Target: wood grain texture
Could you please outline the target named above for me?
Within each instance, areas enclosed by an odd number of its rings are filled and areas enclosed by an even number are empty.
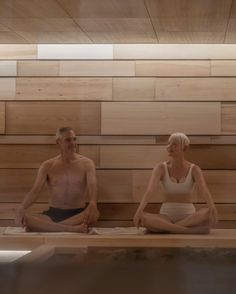
[[[57,146],[43,145],[39,146],[35,145],[0,145],[0,168],[38,168],[42,162],[59,154],[59,150],[58,150]]]
[[[72,78],[52,77],[50,78],[17,78],[16,85],[16,99],[19,100],[104,100],[111,99],[112,93],[112,78]]]
[[[16,82],[15,78],[0,78],[0,100],[11,100],[15,99],[15,94]]]
[[[155,79],[153,78],[113,78],[113,99],[115,100],[134,101],[149,101],[154,100],[155,94]]]
[[[0,63],[0,76],[16,76],[16,61],[1,60]]]
[[[138,135],[168,134],[182,130],[181,131],[188,134],[219,134],[221,130],[221,125],[220,104],[216,102],[215,103],[205,102],[151,102],[147,103],[143,102],[108,102],[102,103],[101,122],[101,131],[103,135],[111,135],[109,134],[119,135],[124,134],[129,135],[133,134]]]
[[[138,76],[194,76],[210,76],[210,62],[206,61],[198,60],[200,61],[186,60],[182,61],[178,60],[146,60],[144,61],[136,61],[135,66],[135,75]]]
[[[133,61],[60,61],[60,76],[134,76],[135,74],[135,62]]]
[[[58,76],[59,74],[59,61],[39,61],[36,60],[32,61],[18,61],[17,64],[17,76]]]
[[[19,44],[14,44],[9,45],[5,44],[0,44],[0,59],[33,59],[37,58],[37,45]]]
[[[156,100],[182,100],[189,101],[193,100],[208,101],[220,101],[235,100],[236,78],[156,78],[156,90],[155,94]]]
[[[5,102],[0,102],[0,134],[4,134],[5,132]]]
[[[134,169],[153,168],[156,163],[164,161],[168,158],[166,150],[166,146],[158,146],[146,145],[136,146],[128,145],[122,146],[116,145],[112,146],[104,145],[100,147],[101,160],[100,167],[103,168],[123,168]],[[186,153],[186,159],[198,165],[203,169],[230,169],[234,170],[236,168],[235,145],[192,145],[190,149]]]
[[[221,126],[222,132],[231,133],[236,133],[236,103],[222,103],[221,110],[222,122]]]
[[[91,103],[87,102],[8,102],[6,106],[7,117],[6,124],[6,134],[54,134],[57,128],[63,125],[69,125],[79,134],[89,134],[91,135],[100,133],[100,102],[95,102]]]

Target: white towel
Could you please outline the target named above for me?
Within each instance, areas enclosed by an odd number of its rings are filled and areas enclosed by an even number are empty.
[[[91,228],[89,234],[100,235],[142,235],[146,233],[146,229],[145,228],[141,228],[137,229],[136,227],[124,227],[106,228],[99,228],[93,227],[95,228]]]

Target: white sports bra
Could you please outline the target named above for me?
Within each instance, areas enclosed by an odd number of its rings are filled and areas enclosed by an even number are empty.
[[[170,177],[167,164],[168,163],[164,162],[164,176],[162,182],[164,188],[166,193],[171,194],[190,194],[192,191],[194,184],[194,182],[192,176],[192,169],[194,165],[195,164],[191,164],[188,173],[184,182],[176,183],[178,182],[173,182],[170,178]]]

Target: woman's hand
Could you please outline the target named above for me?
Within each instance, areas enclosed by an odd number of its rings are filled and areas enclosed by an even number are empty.
[[[218,219],[218,215],[217,210],[215,206],[216,205],[213,205],[209,206],[209,218],[211,227],[215,227],[215,226],[217,223]]]

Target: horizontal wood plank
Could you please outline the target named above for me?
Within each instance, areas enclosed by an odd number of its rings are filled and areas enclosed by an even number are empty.
[[[5,102],[0,102],[0,134],[4,134],[5,132]]]
[[[228,78],[217,78],[156,78],[156,90],[155,94],[156,100],[160,100],[175,101],[179,100],[183,101],[189,101],[193,100],[202,101],[229,101],[227,100],[235,101],[236,82],[236,78]]]
[[[180,130],[188,134],[219,134],[221,130],[221,112],[219,103],[205,102],[151,102],[147,103],[143,102],[102,102],[102,112],[101,131],[103,135],[111,135],[109,134],[119,135],[124,134],[129,135],[133,134],[138,135],[169,134]]]
[[[135,74],[135,62],[133,61],[60,61],[60,73],[59,71],[60,76],[134,76]]]
[[[172,77],[179,76],[210,76],[210,61],[201,61],[203,60],[198,61],[184,60],[185,61],[177,60],[146,60],[144,61],[136,61],[135,74],[137,76],[161,76],[163,77],[168,76]]]
[[[5,100],[14,99],[15,95],[15,92],[16,82],[15,78],[0,78],[0,100]]]
[[[57,127],[70,125],[79,134],[87,134],[96,135],[100,134],[100,102],[94,102],[90,103],[88,102],[7,102],[6,107],[6,133],[9,134],[55,134]]]
[[[136,101],[150,101],[154,100],[155,94],[155,78],[113,78],[113,100]]]
[[[222,119],[222,132],[231,133],[236,133],[236,103],[222,103],[222,115],[221,113]]]
[[[11,76],[16,76],[16,61],[11,61],[3,60],[5,61],[0,61],[0,76],[6,76],[4,77]]]
[[[36,60],[32,61],[18,61],[17,64],[17,76],[58,76],[59,74],[59,61],[41,61]]]
[[[41,77],[39,78],[17,78],[16,83],[16,100],[107,100],[111,99],[112,95],[112,78],[79,78],[73,77],[67,78],[59,77],[55,77],[47,78]]]
[[[21,44],[0,44],[0,59],[33,59],[37,58],[37,45]]]

